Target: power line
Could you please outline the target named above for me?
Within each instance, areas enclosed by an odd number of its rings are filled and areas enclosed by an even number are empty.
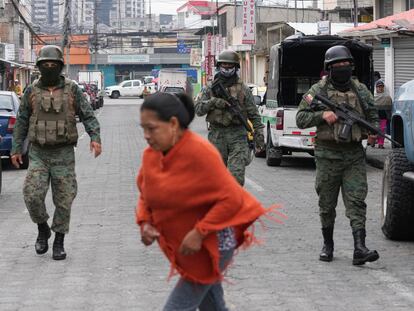
[[[29,30],[32,35],[40,42],[45,44],[47,43],[43,41],[33,29],[32,27],[27,21],[23,15],[20,11],[18,6],[15,1],[16,0],[10,0],[17,13],[24,23]]]

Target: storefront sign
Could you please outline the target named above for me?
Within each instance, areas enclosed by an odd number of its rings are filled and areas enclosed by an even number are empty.
[[[15,59],[15,46],[14,44],[10,44],[6,43],[5,46],[5,60],[10,61],[14,61]]]
[[[108,63],[118,64],[122,64],[141,63],[149,63],[149,55],[129,55],[125,54],[127,55],[108,55]]]
[[[200,67],[202,62],[201,49],[202,48],[191,48],[190,57],[190,66],[196,67]]]
[[[329,20],[327,21],[318,21],[317,23],[318,35],[330,35],[331,33],[331,24]]]
[[[256,44],[255,37],[255,0],[243,0],[243,29],[242,44]]]

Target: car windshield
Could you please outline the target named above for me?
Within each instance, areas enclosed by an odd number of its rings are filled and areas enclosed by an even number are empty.
[[[0,110],[14,111],[13,110],[13,106],[12,99],[11,95],[5,95],[1,94],[0,97]]]
[[[164,90],[164,92],[169,93],[183,93],[184,91],[184,89],[179,87],[166,87]]]
[[[153,78],[151,77],[146,77],[145,76],[144,81],[145,84],[152,83]]]

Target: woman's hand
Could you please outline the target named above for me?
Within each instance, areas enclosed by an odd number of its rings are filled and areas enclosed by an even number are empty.
[[[148,223],[143,223],[141,226],[141,240],[144,245],[148,246],[152,244],[160,235],[160,234],[156,229],[155,227]]]
[[[204,237],[197,229],[193,229],[187,233],[183,240],[181,245],[179,249],[179,252],[183,255],[191,255],[199,251],[201,248]]]

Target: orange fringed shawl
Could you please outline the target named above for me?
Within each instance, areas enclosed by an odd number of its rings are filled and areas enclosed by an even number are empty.
[[[222,276],[219,269],[219,255],[217,235],[213,233],[228,227],[234,227],[238,246],[248,243],[252,238],[246,230],[256,219],[268,211],[256,199],[240,186],[225,166],[220,155],[213,145],[198,135],[187,129],[179,142],[165,155],[150,148],[144,151],[141,167],[137,178],[137,182],[140,193],[136,213],[136,223],[150,222],[160,232],[159,245],[171,264],[172,271],[178,271],[182,277],[191,281],[204,284],[210,284],[220,280]],[[198,253],[188,256],[181,255],[178,251],[180,244],[187,233],[195,227],[202,233],[209,233],[203,242],[203,247]]]

